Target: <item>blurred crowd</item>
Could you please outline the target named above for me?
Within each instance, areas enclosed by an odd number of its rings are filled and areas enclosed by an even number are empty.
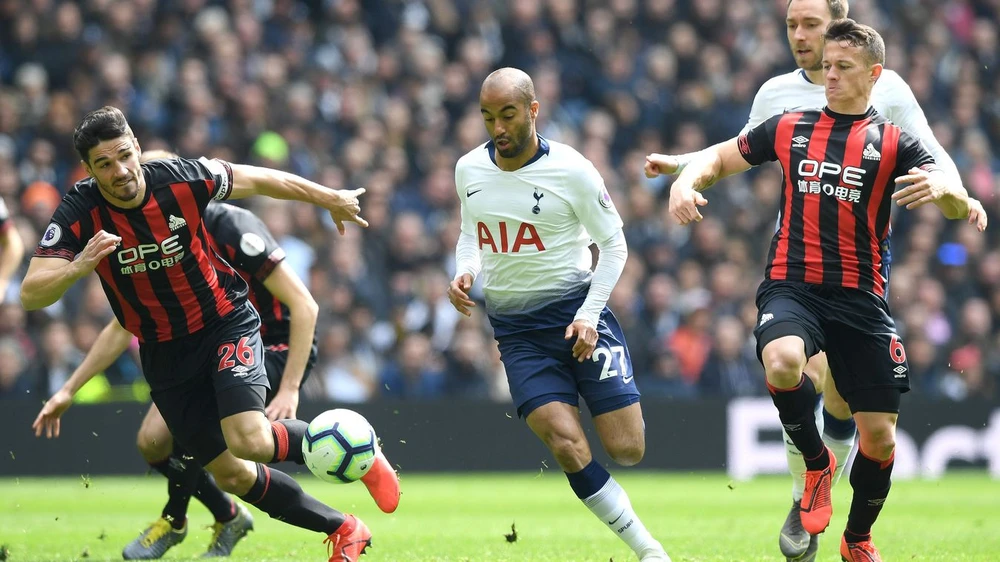
[[[356,403],[382,397],[473,397],[509,400],[503,369],[481,306],[469,320],[456,314],[446,298],[460,225],[453,173],[456,158],[487,139],[477,100],[482,79],[497,66],[518,66],[533,75],[541,110],[538,123],[541,135],[575,146],[599,168],[623,217],[631,256],[610,302],[627,335],[637,383],[644,395],[685,398],[765,394],[763,375],[753,352],[754,297],[777,212],[781,171],[770,165],[726,181],[709,191],[706,219],[692,228],[677,227],[664,212],[671,178],[648,180],[641,174],[645,153],[686,153],[733,136],[744,125],[754,93],[768,77],[794,69],[784,33],[785,0],[161,0],[0,0],[0,190],[31,253],[62,194],[84,175],[70,138],[82,113],[108,103],[124,109],[143,148],[168,148],[188,157],[206,156],[286,169],[334,188],[366,186],[361,212],[372,226],[339,236],[326,217],[308,205],[257,199],[245,202],[265,221],[320,304],[319,362],[304,390],[309,397]],[[915,394],[943,399],[997,396],[1000,362],[1000,255],[996,225],[983,234],[928,207],[898,214],[893,232],[890,304],[905,340]],[[966,186],[1000,226],[1000,205],[993,191],[1000,171],[1000,85],[998,31],[1000,0],[851,0],[849,15],[880,30],[886,39],[888,66],[906,78],[941,141],[959,166]],[[62,385],[112,314],[95,275],[46,310],[26,314],[19,304],[16,277],[0,305],[0,396],[44,397]],[[144,397],[134,349],[82,392],[83,399]]]

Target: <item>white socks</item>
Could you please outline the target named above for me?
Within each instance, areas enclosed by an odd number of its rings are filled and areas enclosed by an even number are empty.
[[[626,492],[611,476],[598,492],[582,501],[596,516],[637,554],[641,560],[653,560],[669,562],[669,558],[666,554],[661,544],[653,538],[635,513]]]

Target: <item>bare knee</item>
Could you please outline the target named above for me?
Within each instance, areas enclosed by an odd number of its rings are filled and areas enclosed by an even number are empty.
[[[256,465],[247,461],[236,458],[231,453],[222,453],[227,458],[219,457],[206,467],[213,476],[217,484],[223,491],[237,495],[245,495],[255,483],[257,479]]]
[[[866,456],[879,460],[886,460],[892,455],[895,447],[895,414],[883,414],[861,413],[856,416],[859,433],[859,447]]]
[[[644,438],[640,435],[638,440],[633,439],[608,445],[605,449],[614,462],[622,466],[633,466],[637,464],[642,460],[645,450]]]
[[[173,439],[163,420],[158,415],[151,411],[143,422],[139,430],[136,443],[139,450],[145,460],[151,463],[165,460],[173,450]]]
[[[561,431],[558,427],[553,427],[541,439],[552,453],[561,467],[569,472],[574,472],[583,468],[590,461],[590,450],[585,438],[572,432]]]
[[[227,446],[236,458],[265,463],[271,461],[274,456],[274,441],[270,426],[265,417],[257,412],[246,412],[229,417],[223,420],[223,432]]]
[[[779,388],[792,388],[800,381],[806,362],[805,351],[800,339],[792,337],[786,337],[767,344],[762,352],[762,357],[768,382]]]

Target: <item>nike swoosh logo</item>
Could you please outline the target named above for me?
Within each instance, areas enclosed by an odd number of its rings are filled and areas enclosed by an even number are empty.
[[[609,521],[608,523],[609,525],[613,525],[621,518],[624,513],[624,508],[620,513],[618,517],[616,517],[613,521]]]
[[[622,382],[625,384],[627,384],[631,383],[634,377],[634,375],[630,375],[630,376],[622,378]]]
[[[478,189],[474,190],[467,190],[467,198],[483,190],[481,189]]]

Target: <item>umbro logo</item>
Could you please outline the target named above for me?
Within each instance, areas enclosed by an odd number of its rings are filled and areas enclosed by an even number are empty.
[[[809,139],[805,136],[799,135],[792,139],[793,144],[792,145],[793,148],[805,148],[807,143]]]
[[[168,226],[171,231],[175,231],[183,227],[187,227],[187,223],[185,219],[181,217],[177,217],[171,214],[168,218]]]
[[[468,198],[483,190],[481,188],[479,189],[474,189],[476,190],[471,189],[467,190],[466,196]]]
[[[897,374],[893,378],[905,378],[906,376],[907,367],[903,365],[899,365],[892,370]]]
[[[868,143],[863,152],[863,159],[873,160],[880,161],[881,155],[879,151],[874,147],[872,143]]]
[[[767,322],[773,319],[774,315],[771,313],[766,313],[761,316],[761,318],[758,326],[762,326]]]

